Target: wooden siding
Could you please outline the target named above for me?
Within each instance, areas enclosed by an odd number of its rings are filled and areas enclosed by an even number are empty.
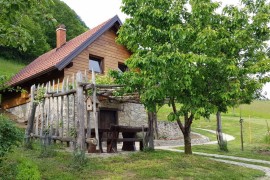
[[[103,60],[103,70],[104,74],[107,74],[110,69],[117,69],[118,67],[118,62],[119,62],[123,63],[126,59],[130,57],[130,53],[129,52],[125,47],[120,45],[115,42],[116,36],[115,32],[111,30],[108,30],[95,41],[84,50],[76,57],[75,57],[73,61],[72,60],[73,64],[70,68],[65,68],[64,71],[64,76],[66,77],[70,77],[74,74],[75,74],[79,71],[85,72],[85,69],[88,73],[89,79],[91,75],[91,71],[89,71],[89,57],[90,55],[102,58]]]
[[[2,102],[3,101],[1,105],[2,108],[6,109],[20,105],[24,104],[28,102],[29,102],[29,98],[25,98],[21,97],[21,93],[19,92],[14,92],[11,94],[12,93],[4,94],[3,93],[3,98]]]

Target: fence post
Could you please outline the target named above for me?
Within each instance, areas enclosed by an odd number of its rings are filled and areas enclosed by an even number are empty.
[[[78,148],[82,151],[86,150],[85,149],[85,124],[84,111],[85,113],[84,103],[83,86],[80,86],[80,84],[83,80],[82,73],[80,72],[79,71],[76,75],[77,91],[76,89],[77,95],[77,131],[77,148]]]
[[[92,76],[93,92],[93,116],[95,127],[95,135],[97,143],[97,144],[98,149],[101,153],[102,151],[100,144],[98,125],[98,117],[96,104],[97,104],[96,88],[95,75],[95,73],[93,69],[92,70]]]
[[[31,95],[30,110],[30,115],[29,113],[27,128],[25,133],[26,137],[25,141],[27,145],[30,141],[30,135],[33,131],[34,123],[36,108],[37,104],[34,102],[35,94],[35,85],[32,85],[31,88]]]

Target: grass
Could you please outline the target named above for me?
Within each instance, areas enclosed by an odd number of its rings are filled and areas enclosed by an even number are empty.
[[[225,152],[219,151],[217,145],[213,145],[193,146],[193,151],[205,152],[210,153],[216,153],[220,154],[237,156],[242,157],[258,159],[269,160],[270,162],[270,157],[267,153],[270,149],[269,144],[265,143],[263,140],[267,131],[266,124],[266,119],[258,118],[250,118],[244,119],[243,127],[244,147],[244,151],[241,151],[240,128],[239,117],[235,117],[223,116],[222,124],[223,126],[223,132],[234,136],[236,139],[228,142],[229,152]],[[215,119],[211,117],[209,121],[201,120],[194,123],[192,127],[196,127],[215,130],[216,126]]]
[[[17,174],[18,174],[17,169],[21,162],[20,159],[30,162],[37,167],[42,179],[124,179],[254,179],[262,176],[265,174],[260,171],[217,162],[198,156],[188,156],[174,152],[165,151],[143,152],[134,153],[126,155],[119,155],[105,158],[99,157],[90,157],[86,164],[79,170],[72,166],[73,161],[71,153],[61,152],[57,152],[55,157],[41,158],[39,149],[35,145],[33,150],[25,150],[21,148],[17,148],[13,153],[10,153],[4,161],[5,166],[0,167],[0,178],[9,179],[15,179]]]
[[[260,101],[258,100],[249,105],[242,105],[234,109],[229,109],[228,113],[222,115],[222,122],[223,132],[234,136],[236,139],[233,141],[228,142],[229,152],[225,152],[219,151],[217,145],[210,145],[194,146],[192,147],[193,151],[220,154],[251,158],[257,159],[270,160],[270,144],[264,140],[267,133],[268,132],[267,123],[270,125],[270,101]],[[212,140],[216,140],[215,135],[210,133],[195,129],[196,128],[201,128],[215,130],[216,128],[216,120],[214,115],[212,115],[209,120],[202,118],[199,120],[194,120],[192,126],[192,130],[207,136]],[[243,124],[244,146],[244,151],[241,151],[240,130],[240,113],[241,111],[241,116],[244,120]],[[161,108],[161,110],[158,114],[158,119],[164,119],[170,111],[167,106]]]
[[[269,112],[270,106],[270,101],[268,100],[255,100],[255,101],[250,104],[251,105],[245,104],[241,105],[235,108],[230,108],[227,113],[223,113],[222,116],[233,117],[240,117],[240,114],[242,117],[249,118],[258,118],[269,119],[270,121],[270,110]],[[159,109],[158,114],[158,119],[161,120],[167,120],[167,117],[170,112],[172,112],[172,108],[167,105],[165,105]],[[178,104],[177,105],[178,110],[180,106],[179,104]]]
[[[22,62],[18,62],[11,60],[10,60],[0,57],[0,75],[12,75],[16,73],[20,70],[25,66]]]
[[[192,132],[194,132],[205,136],[209,138],[210,141],[216,141],[217,140],[216,135],[207,131],[199,129],[193,128],[192,127]]]

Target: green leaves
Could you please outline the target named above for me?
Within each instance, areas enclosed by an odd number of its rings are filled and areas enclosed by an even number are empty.
[[[65,24],[69,32],[67,38],[68,40],[84,32],[87,28],[86,26],[76,14],[73,10],[72,10],[63,2],[59,0],[46,0],[42,1],[36,0],[13,0],[11,1],[0,1],[0,48],[5,51],[9,51],[11,58],[15,54],[19,54],[20,58],[32,59],[38,56],[52,48],[55,48],[55,31],[56,25],[61,23]]]
[[[188,115],[197,118],[201,116],[206,117],[217,111],[226,112],[227,108],[238,103],[249,102],[256,97],[263,83],[270,79],[266,74],[270,69],[269,55],[264,43],[270,38],[269,24],[270,20],[270,5],[264,1],[243,1],[244,5],[240,7],[226,6],[220,14],[215,11],[221,6],[217,2],[190,0],[191,10],[186,10],[187,1],[161,0],[140,0],[136,1],[130,0],[123,0],[123,11],[131,17],[124,23],[119,32],[118,42],[124,45],[134,53],[126,63],[131,71],[116,77],[127,86],[126,90],[130,92],[139,90],[141,99],[146,106],[150,106],[155,102],[164,102],[169,98],[183,105],[177,111],[181,116]],[[168,118],[173,121],[176,117],[171,113]]]
[[[4,116],[5,115],[0,114],[0,164],[1,162],[1,158],[7,153],[11,151],[12,146],[17,145],[22,141],[23,133],[8,119]]]

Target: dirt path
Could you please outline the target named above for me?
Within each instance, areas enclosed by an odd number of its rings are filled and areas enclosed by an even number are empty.
[[[267,165],[270,165],[270,161],[254,159],[238,157],[234,156],[230,156],[215,154],[206,153],[198,152],[193,152],[193,154],[209,157],[211,159],[216,161],[225,163],[230,164],[236,165],[249,168],[263,171],[265,173],[265,177],[260,178],[261,180],[266,179],[270,179],[270,168],[259,165],[251,164],[254,163],[259,163]],[[160,147],[155,147],[155,149],[159,149],[171,151],[175,152],[184,153],[184,151],[183,150],[173,149],[176,147],[180,147],[178,146],[158,146]],[[231,141],[235,139],[233,136],[226,134],[223,133],[223,135],[227,141]],[[208,144],[217,144],[217,141],[209,141],[211,142],[202,143],[199,145]],[[212,130],[198,128],[215,134],[216,132]],[[243,162],[237,162],[239,161],[245,161]]]

